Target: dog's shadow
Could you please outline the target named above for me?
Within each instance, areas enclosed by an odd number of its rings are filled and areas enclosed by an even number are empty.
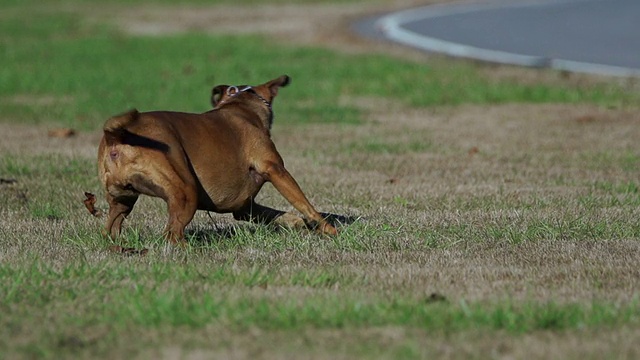
[[[286,229],[275,225],[240,222],[222,225],[212,222],[203,225],[199,225],[194,229],[187,230],[185,236],[188,243],[192,246],[204,248],[221,245],[229,240],[243,236],[252,235],[260,231],[260,227],[265,227],[276,233],[284,231]],[[347,226],[361,219],[361,217],[358,217],[328,213],[320,213],[331,225],[337,228]],[[110,245],[107,250],[126,256],[144,256],[148,253],[149,249],[145,248],[130,247],[125,245]]]
[[[322,217],[335,227],[341,227],[352,224],[357,221],[361,217],[357,217],[348,215],[344,215],[329,213],[320,213]]]
[[[243,233],[247,233],[251,234],[256,232],[255,226],[251,224],[243,224],[239,223],[229,224],[206,223],[198,226],[197,228],[187,229],[185,233],[185,238],[190,245],[201,246],[208,246],[220,244],[227,240],[235,238],[239,236]]]
[[[214,222],[201,225],[194,229],[187,230],[185,235],[189,244],[197,246],[209,246],[219,244],[223,242],[243,235],[254,234],[259,231],[259,227],[265,227],[274,233],[278,233],[286,230],[286,228],[271,224],[263,224],[247,222],[239,222],[227,224],[217,224]],[[320,213],[322,217],[326,219],[330,224],[337,228],[341,228],[352,224],[360,219],[359,217],[329,213]]]

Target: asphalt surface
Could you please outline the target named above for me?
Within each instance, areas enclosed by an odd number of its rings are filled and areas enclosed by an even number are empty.
[[[458,3],[426,6],[364,20],[354,25],[355,31],[366,36],[392,40],[425,50],[487,61],[537,67],[548,67],[570,71],[593,73],[618,76],[640,76],[640,0],[498,0],[462,4]]]

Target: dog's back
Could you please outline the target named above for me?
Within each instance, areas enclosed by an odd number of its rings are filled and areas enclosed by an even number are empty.
[[[268,136],[259,128],[249,125],[242,117],[226,115],[227,110],[216,110],[201,114],[184,113],[167,111],[140,112],[132,110],[126,113],[108,119],[103,127],[104,135],[99,150],[100,176],[104,183],[121,184],[119,188],[123,189],[131,187],[146,195],[162,197],[161,193],[150,188],[149,184],[136,184],[140,179],[151,178],[155,183],[165,181],[160,176],[154,175],[156,169],[175,169],[181,180],[193,183],[198,189],[198,208],[222,212],[233,211],[261,187],[262,182],[246,176],[248,169],[253,167],[255,152],[261,155],[272,153],[276,156],[275,147]]]

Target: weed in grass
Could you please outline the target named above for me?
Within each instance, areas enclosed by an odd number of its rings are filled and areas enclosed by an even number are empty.
[[[348,285],[352,280],[339,274],[326,271],[315,271],[301,270],[291,275],[291,285],[309,287],[315,288],[320,287],[326,287],[330,288],[339,285],[343,286]]]
[[[611,182],[597,181],[593,185],[596,190],[602,190],[611,193],[625,195],[632,194],[638,194],[639,190],[638,184],[632,181],[616,184]]]
[[[21,163],[16,157],[12,156],[5,156],[0,157],[0,173],[3,177],[8,178],[19,176],[28,176],[32,173],[26,163]]]
[[[38,219],[56,220],[60,220],[64,218],[64,213],[56,204],[48,202],[50,203],[43,203],[33,204],[30,209],[31,214],[34,218]]]
[[[30,157],[27,159],[17,154],[3,154],[0,158],[0,174],[7,174],[3,176],[22,178],[31,178],[39,180],[43,182],[48,181],[67,181],[82,186],[93,186],[97,183],[95,165],[95,160],[77,157],[72,157],[55,154],[53,155],[39,155]]]
[[[350,154],[358,152],[358,153],[377,154],[393,154],[398,155],[410,153],[428,152],[433,150],[433,145],[426,140],[403,141],[395,143],[390,143],[389,141],[374,137],[369,139],[363,139],[363,141],[357,142],[351,142],[345,146],[344,152]]]

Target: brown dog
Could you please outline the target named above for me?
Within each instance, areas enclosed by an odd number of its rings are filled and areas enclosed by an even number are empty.
[[[270,137],[273,114],[271,105],[280,88],[290,84],[289,76],[282,76],[259,86],[216,86],[212,93],[213,110],[200,114],[159,111],[140,113],[134,110],[106,121],[98,152],[98,163],[100,179],[105,188],[109,209],[105,230],[113,239],[120,234],[122,222],[131,211],[140,194],[161,198],[167,203],[169,216],[164,235],[174,243],[184,241],[184,230],[198,209],[223,213],[232,212],[235,219],[279,224],[290,227],[306,226],[325,234],[336,235],[336,229],[323,218],[309,202],[294,179],[285,168],[283,161]],[[276,210],[258,204],[253,200],[265,182],[270,182],[304,217]]]

